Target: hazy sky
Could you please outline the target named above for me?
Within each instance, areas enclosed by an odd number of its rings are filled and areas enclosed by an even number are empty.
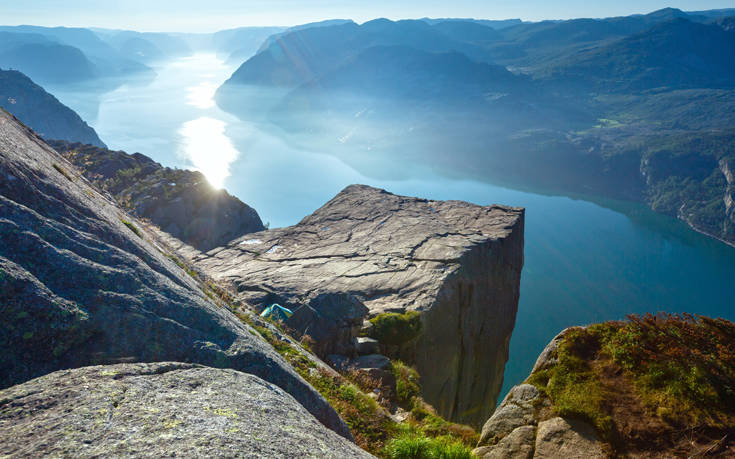
[[[735,0],[687,0],[683,1],[635,0],[522,0],[508,1],[486,0],[354,0],[329,1],[263,0],[0,0],[0,23],[4,25],[27,24],[42,25],[89,26],[145,30],[205,32],[240,26],[265,25],[291,25],[331,18],[349,18],[361,22],[378,17],[386,17],[392,19],[430,17],[469,17],[493,19],[520,18],[527,20],[560,19],[583,17],[602,17],[645,13],[669,6],[687,10],[697,10],[723,8],[735,8]]]

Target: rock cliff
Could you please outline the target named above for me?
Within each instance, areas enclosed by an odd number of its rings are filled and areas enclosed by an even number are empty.
[[[139,217],[147,219],[172,236],[200,250],[208,250],[222,245],[246,233],[264,230],[261,219],[255,210],[225,191],[212,188],[201,172],[166,168],[141,153],[130,154],[89,145],[59,141],[49,141],[50,145],[81,170],[86,178],[99,188],[112,194],[121,206]]]
[[[7,387],[59,369],[126,362],[181,361],[233,369],[258,376],[288,392],[323,424],[344,437],[351,438],[348,428],[326,401],[294,371],[292,367],[250,328],[204,293],[203,286],[185,272],[151,235],[141,229],[140,223],[95,189],[62,157],[31,131],[6,112],[0,111],[0,288],[0,314],[3,318],[3,331],[0,335],[0,387]]]
[[[188,364],[166,362],[146,364],[123,364],[63,370],[0,391],[0,454],[4,457],[50,456],[69,457],[272,457],[295,458],[299,457],[359,458],[372,456],[323,426],[284,390],[255,376],[227,369],[217,369]]]
[[[302,306],[311,308],[315,317],[328,317],[335,307],[351,311],[348,319],[332,336],[346,345],[360,327],[360,314],[365,319],[387,313],[419,312],[420,333],[394,351],[403,359],[415,365],[422,377],[423,395],[443,416],[455,421],[478,425],[491,413],[500,389],[518,302],[520,277],[523,264],[523,209],[493,205],[485,207],[457,201],[445,202],[398,196],[375,188],[353,185],[295,226],[245,235],[226,246],[194,257],[195,266],[216,280],[230,285],[240,301],[259,307],[276,301],[297,309]],[[342,306],[323,299],[325,294],[353,297]]]

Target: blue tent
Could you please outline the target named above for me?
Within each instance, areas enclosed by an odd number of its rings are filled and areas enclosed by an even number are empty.
[[[289,309],[282,306],[278,304],[273,304],[266,308],[260,315],[261,317],[276,321],[284,321],[293,315],[293,312]]]

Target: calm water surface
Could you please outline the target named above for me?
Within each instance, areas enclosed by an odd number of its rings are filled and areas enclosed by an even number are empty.
[[[272,129],[266,130],[219,110],[212,98],[215,90],[234,71],[213,54],[199,54],[159,66],[155,78],[124,85],[108,92],[77,88],[49,88],[61,101],[78,111],[97,131],[110,148],[144,153],[166,166],[200,169],[215,186],[221,186],[258,210],[263,220],[273,227],[291,225],[320,206],[348,184],[362,183],[385,188],[394,193],[437,199],[459,199],[481,204],[499,203],[526,207],[526,245],[520,304],[506,373],[505,390],[524,379],[544,345],[564,327],[626,317],[630,313],[665,311],[688,312],[735,319],[735,249],[690,231],[678,222],[634,204],[606,202],[604,206],[582,200],[524,192],[472,181],[449,180],[429,174],[419,179],[396,181],[375,180],[360,173],[334,157],[288,146]]]

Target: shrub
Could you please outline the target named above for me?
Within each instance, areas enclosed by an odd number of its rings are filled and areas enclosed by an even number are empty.
[[[422,328],[420,313],[413,311],[409,311],[403,314],[395,313],[384,313],[376,316],[369,321],[374,325],[370,332],[370,336],[383,344],[392,345],[401,345],[410,341],[418,336]]]

